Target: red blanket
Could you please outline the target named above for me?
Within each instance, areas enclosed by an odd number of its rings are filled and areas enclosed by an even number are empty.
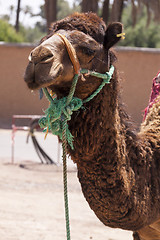
[[[145,120],[146,116],[149,111],[149,110],[156,101],[158,94],[159,96],[160,90],[160,70],[157,75],[153,80],[151,93],[148,106],[146,107],[144,111],[145,113],[144,112],[144,116],[143,120]]]

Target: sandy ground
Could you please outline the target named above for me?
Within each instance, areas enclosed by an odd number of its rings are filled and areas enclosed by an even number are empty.
[[[26,132],[22,132],[16,133],[14,164],[11,164],[11,130],[0,130],[0,144],[1,148],[0,159],[0,240],[66,240],[64,213],[63,191],[62,170],[62,166],[44,165],[40,164],[38,159],[34,151],[32,144],[26,145],[25,141],[26,137]],[[76,168],[69,159],[68,174],[69,206],[70,214],[71,236],[71,240],[132,240],[132,232],[123,231],[118,229],[112,229],[104,226],[96,217],[88,205],[83,196],[79,182],[78,183]],[[46,143],[53,147],[46,150],[57,160],[57,141],[53,136],[49,136],[48,143]],[[43,138],[42,134],[40,132],[38,137]]]

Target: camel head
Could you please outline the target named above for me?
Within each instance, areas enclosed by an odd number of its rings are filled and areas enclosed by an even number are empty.
[[[43,38],[40,43],[29,55],[29,63],[26,70],[24,79],[30,89],[39,89],[43,87],[47,87],[54,91],[59,96],[64,96],[68,94],[73,78],[75,74],[75,70],[63,40],[59,35],[65,36],[71,45],[76,57],[77,58],[81,69],[85,69],[92,70],[97,72],[104,73],[109,70],[110,65],[115,61],[115,57],[110,48],[122,38],[116,35],[122,33],[122,23],[111,23],[107,28],[102,19],[93,13],[76,13],[55,23],[54,23],[49,35]],[[77,88],[75,94],[82,99],[86,97],[90,94],[97,88],[101,81],[100,79],[85,75],[80,75],[79,78]]]

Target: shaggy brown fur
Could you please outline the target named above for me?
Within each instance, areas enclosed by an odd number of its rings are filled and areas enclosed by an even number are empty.
[[[47,38],[53,35],[53,32],[56,32],[61,29],[68,30],[78,30],[93,37],[96,41],[101,43],[103,42],[106,28],[106,26],[104,22],[94,14],[86,13],[84,14],[76,13],[72,15],[55,23],[50,30],[50,34],[44,38]]]
[[[139,133],[136,133],[127,114],[122,106],[119,94],[119,77],[116,69],[110,84],[105,86],[99,94],[82,109],[72,115],[72,119],[69,123],[69,128],[74,137],[74,150],[68,149],[73,161],[77,164],[79,181],[80,181],[84,195],[91,208],[99,219],[106,225],[115,228],[120,228],[134,231],[134,240],[156,240],[160,238],[158,219],[160,218],[160,166],[159,162],[160,150],[160,101],[154,104],[144,122]],[[73,70],[67,61],[68,57],[65,48],[57,37],[53,35],[56,31],[64,33],[75,49],[82,68],[86,68],[98,71],[102,73],[108,70],[108,65],[113,64],[115,57],[109,49],[120,39],[115,36],[122,31],[122,27],[120,23],[110,24],[107,29],[102,19],[91,13],[85,14],[75,14],[64,19],[54,24],[49,36],[45,37],[42,41],[41,45],[32,52],[31,61],[28,66],[26,71],[25,80],[30,88],[38,88],[42,86],[48,86],[55,91],[58,97],[67,96],[74,74]],[[80,77],[75,95],[83,99],[90,95],[97,87],[100,84],[100,80],[93,77],[85,76],[85,82]],[[46,55],[50,45],[50,56],[55,60],[49,64],[44,57],[45,46],[47,46]],[[57,67],[60,58],[64,68],[60,66],[53,77],[53,73]],[[39,59],[40,68],[37,65],[37,59]],[[49,81],[46,77],[50,76]]]

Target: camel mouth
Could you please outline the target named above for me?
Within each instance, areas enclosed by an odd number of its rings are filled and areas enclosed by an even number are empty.
[[[42,88],[52,88],[54,85],[54,79],[49,79],[51,80],[44,81],[43,83],[35,82],[36,81],[28,82],[27,84],[28,88],[32,90],[38,90]]]
[[[37,89],[41,88],[39,84],[35,82],[29,82],[31,83],[27,83],[28,88],[32,90],[39,90]]]
[[[62,66],[55,66],[51,71],[47,72],[46,71],[44,67],[45,66],[41,66],[42,72],[38,71],[35,70],[35,69],[31,71],[31,69],[30,67],[26,69],[25,76],[24,74],[24,79],[26,83],[28,88],[32,90],[37,90],[41,88],[49,87],[53,85],[57,85],[60,83],[61,79],[61,77],[63,70]]]

